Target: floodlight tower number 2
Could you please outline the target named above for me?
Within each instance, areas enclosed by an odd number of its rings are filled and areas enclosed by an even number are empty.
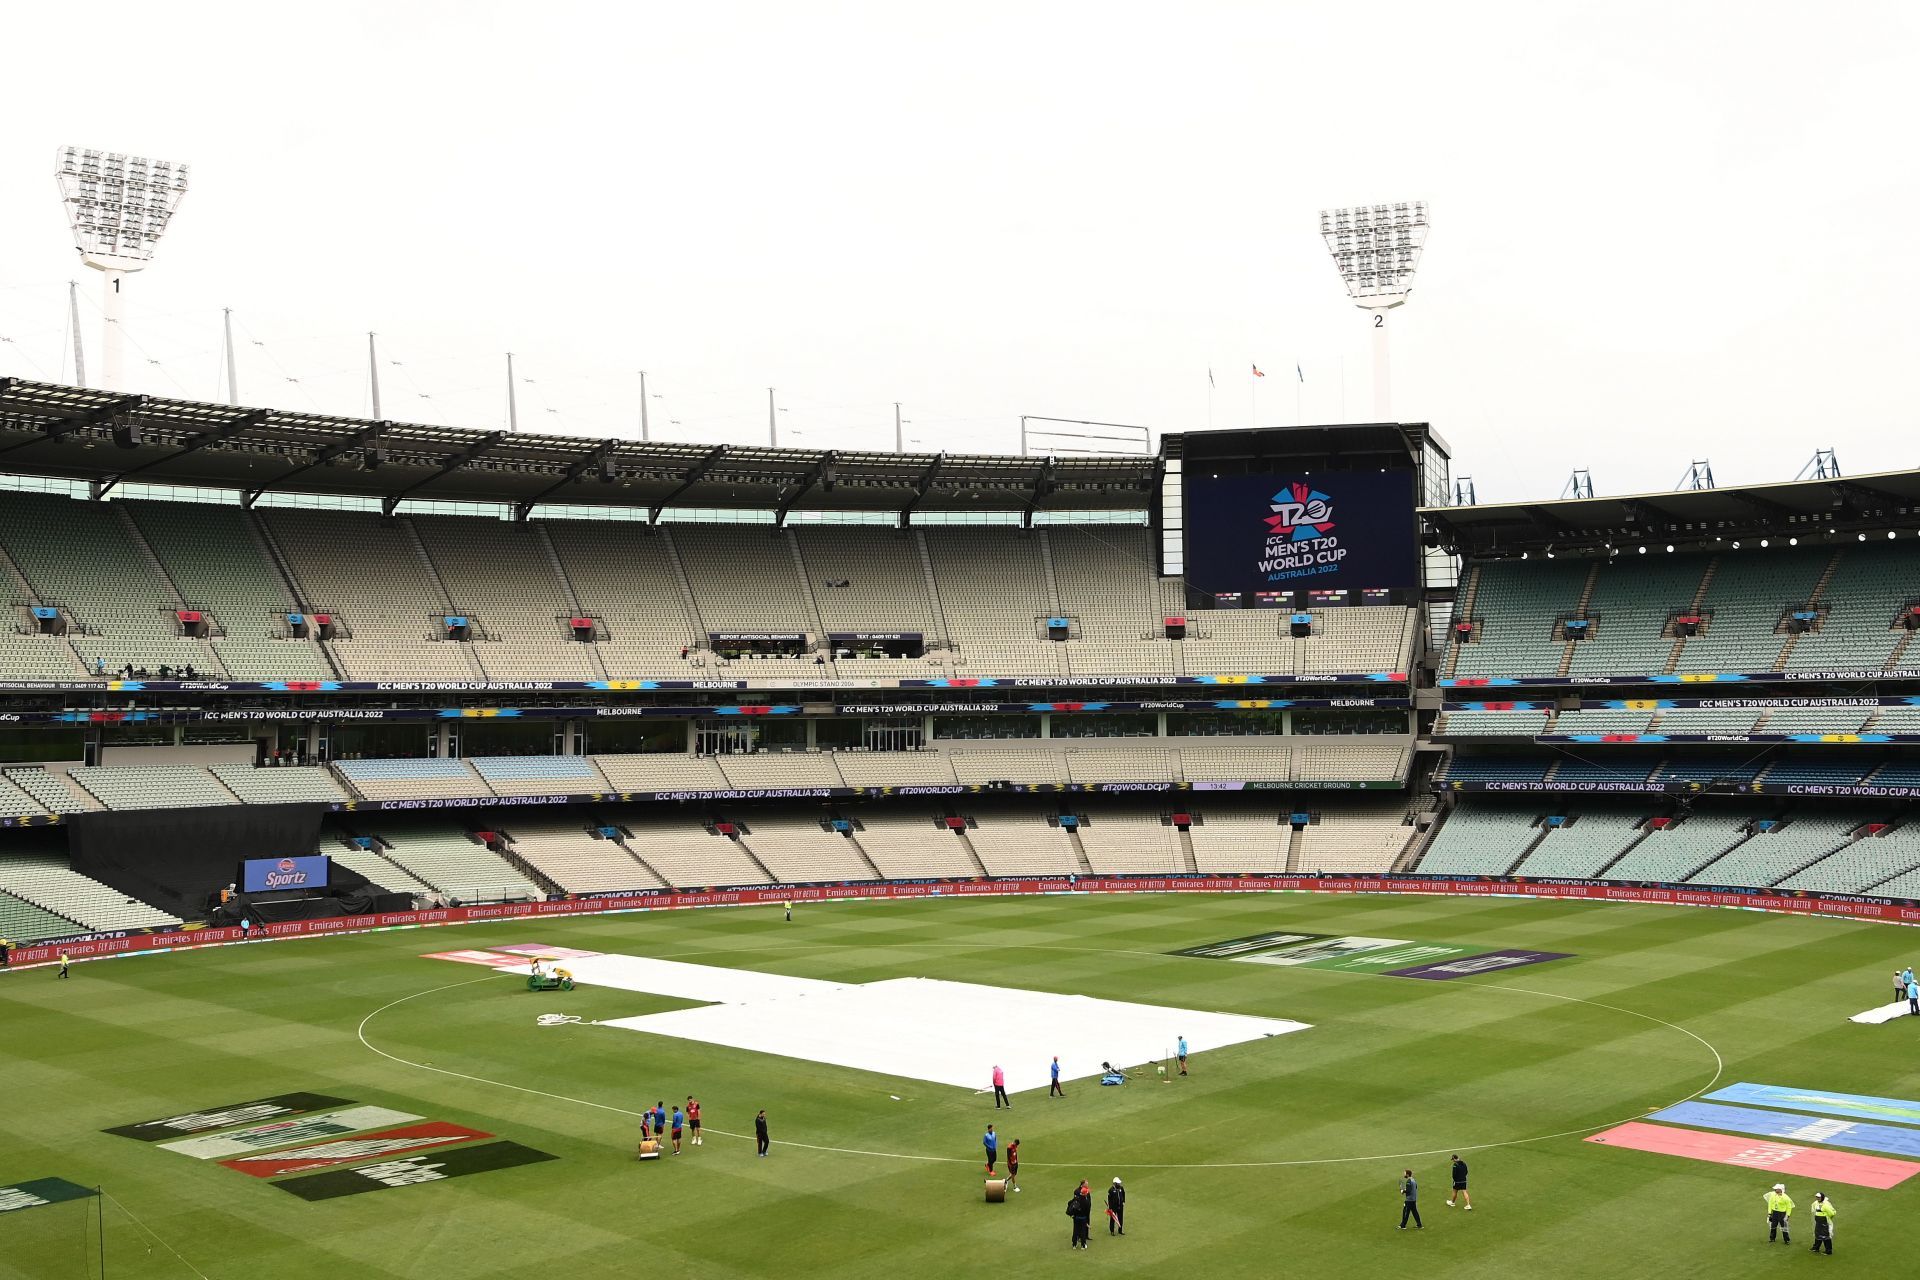
[[[58,151],[55,173],[77,251],[86,265],[104,273],[103,388],[124,391],[122,319],[122,287],[125,276],[146,267],[187,189],[188,165],[67,146]]]
[[[1321,233],[1353,304],[1372,313],[1374,420],[1392,422],[1388,311],[1406,304],[1428,231],[1428,206],[1423,200],[1386,205],[1358,206],[1325,210],[1320,213]]]

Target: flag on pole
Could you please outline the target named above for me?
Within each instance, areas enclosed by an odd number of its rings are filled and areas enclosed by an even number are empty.
[[[1252,377],[1262,378],[1266,376],[1258,367],[1256,363],[1252,367]]]
[[[1304,383],[1304,374],[1300,365],[1296,362],[1296,372],[1299,382]]]
[[[1216,386],[1213,370],[1209,367],[1208,371],[1209,383],[1211,388]]]

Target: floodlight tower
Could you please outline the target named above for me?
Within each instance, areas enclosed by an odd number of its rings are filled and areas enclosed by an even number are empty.
[[[57,154],[56,175],[76,247],[86,265],[104,273],[103,386],[109,390],[122,390],[121,290],[124,277],[147,266],[188,186],[188,165],[67,146]]]
[[[1376,421],[1392,421],[1387,312],[1406,303],[1428,231],[1427,203],[1416,201],[1386,205],[1358,206],[1321,211],[1321,233],[1353,303],[1372,314],[1374,410]]]

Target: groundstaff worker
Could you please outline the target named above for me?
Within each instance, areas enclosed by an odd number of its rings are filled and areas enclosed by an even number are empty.
[[[1110,1235],[1124,1234],[1124,1217],[1126,1198],[1126,1192],[1121,1180],[1117,1175],[1112,1181],[1107,1193],[1107,1213],[1109,1220]]]
[[[1831,1257],[1833,1251],[1833,1219],[1837,1212],[1831,1201],[1820,1192],[1816,1192],[1811,1210],[1815,1221],[1815,1235],[1812,1250],[1817,1253],[1823,1251]]]
[[[1777,1237],[1781,1242],[1790,1244],[1790,1215],[1794,1207],[1794,1201],[1787,1195],[1784,1184],[1776,1183],[1765,1196],[1769,1230],[1769,1242],[1773,1242]]]
[[[767,1156],[770,1143],[766,1113],[764,1108],[757,1113],[755,1121],[755,1132],[758,1156],[763,1157]]]

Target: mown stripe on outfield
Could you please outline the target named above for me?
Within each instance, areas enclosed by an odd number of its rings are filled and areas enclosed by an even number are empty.
[[[1887,1154],[1920,1158],[1920,1130],[1861,1122],[1699,1102],[1683,1102],[1652,1115],[1651,1120],[1791,1140],[1857,1148]]]

